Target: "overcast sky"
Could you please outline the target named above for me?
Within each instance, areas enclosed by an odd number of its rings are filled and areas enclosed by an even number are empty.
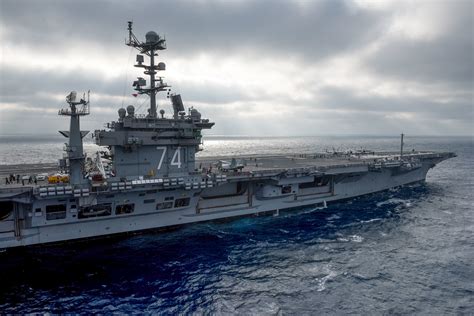
[[[81,93],[91,89],[91,115],[83,119],[82,128],[90,130],[102,128],[105,122],[116,120],[118,108],[132,103],[143,114],[147,108],[145,96],[134,98],[131,83],[141,72],[133,67],[136,51],[124,45],[128,20],[134,20],[134,33],[142,40],[147,31],[153,30],[166,36],[168,49],[160,53],[160,59],[166,63],[165,81],[172,86],[172,91],[181,94],[186,107],[194,106],[206,117],[217,123],[210,134],[223,135],[312,135],[345,134],[396,135],[402,132],[412,135],[473,135],[473,96],[474,84],[473,21],[474,1],[280,1],[276,0],[192,1],[47,1],[0,0],[0,134],[21,133],[47,134],[68,128],[67,118],[56,115],[69,91],[75,90]],[[171,109],[167,98],[160,98],[159,107],[170,113]]]

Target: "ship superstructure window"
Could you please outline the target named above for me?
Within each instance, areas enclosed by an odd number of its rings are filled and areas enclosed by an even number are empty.
[[[118,215],[125,214],[129,214],[134,212],[134,204],[123,204],[121,205],[117,205],[115,210],[115,214]]]
[[[55,205],[47,205],[46,208],[46,219],[49,220],[53,220],[62,219],[66,218],[66,205],[64,204],[59,204]]]
[[[79,219],[88,218],[107,216],[111,215],[112,211],[112,207],[110,203],[102,203],[104,204],[100,204],[94,205],[81,207],[79,211],[78,216]]]
[[[182,207],[189,206],[190,202],[190,198],[179,198],[181,199],[176,199],[175,202],[175,207]]]
[[[167,201],[169,202],[158,203],[156,207],[157,210],[160,210],[173,208],[173,202]]]
[[[329,181],[330,181],[330,177],[319,177],[315,178],[315,180],[316,184],[317,182],[317,186],[324,186],[328,185]]]
[[[239,194],[241,193],[239,192],[243,192],[244,186],[243,187],[242,182],[239,181],[237,184],[236,190],[238,195]]]
[[[168,196],[167,198],[166,196],[164,200],[166,201],[170,201],[174,200],[174,196]]]
[[[292,192],[292,188],[291,185],[287,185],[289,186],[283,186],[281,191],[283,191],[280,193],[284,194],[287,194]]]
[[[315,177],[314,182],[302,183],[299,184],[299,188],[303,189],[306,188],[319,187],[329,185],[330,177],[325,176],[327,177]]]
[[[0,202],[0,221],[3,220],[4,220],[9,217],[12,212],[14,208],[14,203],[11,201],[4,201]]]
[[[144,200],[145,205],[146,204],[153,203],[155,202],[155,199],[148,199]]]

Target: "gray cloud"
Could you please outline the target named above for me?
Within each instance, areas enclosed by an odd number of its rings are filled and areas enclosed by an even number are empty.
[[[113,95],[122,95],[124,80],[114,79],[105,80],[92,73],[73,71],[64,71],[41,70],[37,69],[33,70],[21,69],[7,66],[2,68],[1,72],[0,89],[2,101],[7,102],[24,101],[31,97],[32,94],[43,92],[62,95],[72,90],[83,91],[92,90],[98,93],[105,93]]]
[[[443,4],[448,8],[444,17],[450,30],[430,39],[411,39],[400,36],[387,36],[390,23],[397,19],[397,11],[364,9],[348,1],[318,1],[299,4],[291,1],[247,1],[237,2],[215,1],[138,1],[122,3],[114,1],[52,1],[1,0],[0,4],[2,48],[13,48],[28,52],[33,59],[39,53],[53,55],[60,60],[65,50],[72,47],[85,56],[92,50],[113,56],[125,53],[126,21],[135,20],[135,32],[140,38],[150,29],[166,35],[169,49],[165,58],[192,60],[201,54],[216,59],[234,58],[275,61],[275,65],[295,62],[305,70],[316,67],[335,57],[356,58],[362,73],[354,73],[354,87],[343,87],[316,83],[314,78],[287,78],[288,82],[272,83],[291,90],[296,79],[315,98],[301,101],[285,95],[274,95],[271,91],[247,92],[244,86],[237,87],[218,82],[207,83],[184,79],[173,87],[189,105],[203,104],[205,113],[216,121],[215,133],[249,134],[253,133],[271,135],[284,131],[290,134],[335,133],[334,126],[343,133],[378,133],[403,131],[438,134],[472,134],[473,108],[473,2],[455,1]],[[124,94],[124,78],[105,78],[98,72],[93,73],[91,67],[48,70],[24,67],[9,65],[9,61],[3,60],[0,72],[0,104],[12,104],[49,110],[58,108],[58,101],[50,94],[65,95],[71,90],[86,91],[113,97],[94,102],[97,112],[83,121],[89,129],[100,128],[103,122],[113,119]],[[419,96],[404,94],[383,97],[369,93],[356,85],[359,75],[373,76],[381,82],[413,84],[425,88]],[[15,120],[24,120],[45,129],[58,129],[48,121],[59,122],[54,113],[42,113],[42,122],[36,122],[25,110],[17,109],[0,118],[0,133],[15,129]],[[354,57],[374,44],[379,48],[371,53]],[[271,111],[274,104],[280,109],[285,106],[286,117],[278,116],[278,110]],[[250,73],[256,71],[244,64],[236,66]],[[133,92],[128,81],[125,85],[125,97]],[[269,111],[259,115],[252,113],[267,107]]]
[[[375,55],[366,62],[368,66],[383,76],[405,79],[412,81],[437,82],[445,82],[452,83],[455,87],[461,84],[466,88],[472,88],[474,75],[473,70],[473,49],[472,38],[468,39],[466,35],[460,36],[453,34],[452,36],[444,38],[439,41],[427,43],[411,42],[399,40],[391,42],[386,45]]]
[[[461,99],[456,101],[443,103],[420,97],[398,97],[369,96],[365,95],[359,96],[350,91],[334,88],[326,88],[321,92],[324,97],[322,102],[318,103],[318,108],[328,110],[346,111],[350,116],[353,112],[370,113],[402,113],[417,114],[425,118],[444,119],[448,119],[459,120],[467,125],[474,118],[472,114],[472,102],[468,99]]]
[[[399,38],[384,42],[379,49],[365,61],[367,67],[386,77],[394,77],[404,80],[430,82],[443,82],[451,84],[452,88],[460,88],[467,89],[472,91],[474,79],[474,50],[473,46],[474,30],[473,18],[474,6],[473,1],[452,1],[451,5],[446,7],[446,3],[441,2],[436,4],[446,8],[441,23],[447,24],[449,28],[437,38],[424,40],[410,40]]]
[[[344,1],[334,1],[324,0],[312,2],[299,6],[290,1],[277,0],[249,1],[230,3],[223,1],[149,1],[145,0],[121,3],[113,1],[67,1],[48,0],[44,1],[2,0],[2,23],[7,30],[6,35],[7,40],[27,44],[33,43],[37,47],[54,45],[65,46],[78,41],[92,41],[115,48],[122,44],[126,34],[126,20],[136,20],[136,35],[143,35],[146,31],[157,29],[168,36],[168,46],[173,48],[174,54],[188,55],[211,51],[227,54],[247,50],[255,50],[261,53],[283,56],[292,55],[316,59],[347,51],[364,45],[381,31],[385,21],[373,12],[358,9]]]
[[[85,72],[69,71],[37,70],[33,72],[20,70],[8,66],[3,68],[0,74],[0,100],[5,103],[16,104],[23,104],[32,103],[36,107],[57,109],[60,104],[55,97],[65,95],[70,91],[74,90],[80,93],[91,90],[94,106],[103,108],[110,107],[118,108],[124,102],[140,104],[143,98],[136,99],[130,96],[133,92],[130,82],[124,82],[124,78],[115,78],[106,80],[92,73]],[[221,105],[238,101],[251,100],[241,89],[215,85],[211,89],[204,84],[185,82],[173,87],[173,92],[184,93],[183,97],[184,103],[205,103]],[[119,102],[105,99],[94,103],[94,95],[105,94],[118,97]],[[162,98],[161,103],[170,103]]]

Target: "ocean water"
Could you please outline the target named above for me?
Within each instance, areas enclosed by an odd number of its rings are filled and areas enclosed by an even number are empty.
[[[416,314],[437,315],[474,313],[474,241],[473,174],[474,166],[473,139],[469,137],[407,137],[406,149],[453,151],[459,156],[443,162],[429,172],[426,183],[404,187],[330,205],[324,210],[305,208],[275,216],[259,216],[189,225],[164,233],[152,233],[83,243],[8,252],[0,255],[0,313],[202,314],[285,315],[356,314]],[[399,140],[395,137],[336,137],[255,138],[249,137],[211,137],[204,143],[206,150],[200,155],[212,155],[242,153],[305,152],[352,149],[398,150]],[[56,144],[57,138],[2,136],[0,140],[1,164],[25,162],[52,162],[61,155],[61,146]],[[87,144],[87,151],[94,151],[94,145]]]

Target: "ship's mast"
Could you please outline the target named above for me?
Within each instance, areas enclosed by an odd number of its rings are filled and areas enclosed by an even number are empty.
[[[69,104],[69,108],[59,110],[59,115],[70,116],[70,127],[68,133],[60,131],[60,133],[69,138],[69,142],[66,147],[67,158],[68,162],[70,181],[71,184],[82,184],[84,181],[83,166],[84,168],[84,156],[82,139],[88,132],[80,130],[80,116],[84,116],[90,114],[89,101],[89,95],[87,101],[85,100],[85,96],[78,101],[76,101],[76,92],[72,91],[66,98],[66,102]]]
[[[137,64],[134,66],[137,67],[144,68],[144,74],[149,76],[150,83],[148,88],[145,88],[146,84],[146,79],[139,77],[134,81],[133,85],[139,94],[147,94],[150,98],[150,106],[148,116],[155,118],[157,117],[156,97],[156,93],[167,90],[170,87],[165,83],[163,83],[163,77],[155,78],[157,71],[162,71],[166,68],[165,64],[161,62],[155,65],[155,56],[158,56],[157,51],[166,49],[165,39],[161,37],[156,33],[152,31],[148,32],[145,37],[146,41],[142,42],[136,37],[132,31],[132,26],[133,22],[129,21],[128,24],[129,37],[126,45],[136,48],[141,53],[136,57]],[[144,60],[144,56],[140,54],[146,54],[150,59],[150,65],[143,64]]]
[[[404,135],[402,132],[401,136],[400,149],[400,159],[404,158],[403,157],[403,153],[404,139]]]

